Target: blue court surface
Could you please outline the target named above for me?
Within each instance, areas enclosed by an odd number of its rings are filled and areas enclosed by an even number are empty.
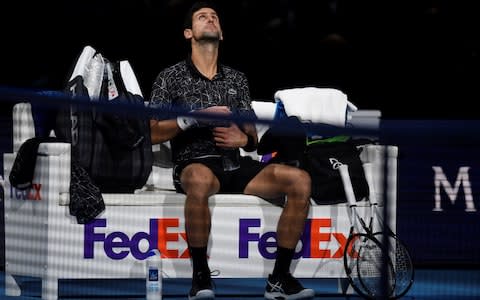
[[[416,269],[414,285],[402,299],[480,299],[480,270],[436,269]],[[140,279],[132,280],[85,280],[59,280],[59,299],[145,299],[145,281]],[[215,279],[217,299],[263,299],[265,279],[223,279]],[[300,279],[305,286],[316,290],[316,299],[361,299],[358,295],[343,296],[337,293],[337,281],[333,279]],[[18,297],[4,296],[4,274],[1,272],[0,299],[40,299],[41,284],[38,278],[16,277],[17,282],[22,286],[22,295]],[[187,299],[186,294],[190,286],[190,279],[180,279],[164,278],[163,283],[163,299]]]

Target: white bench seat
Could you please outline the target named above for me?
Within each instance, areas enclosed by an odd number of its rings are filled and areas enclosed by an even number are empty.
[[[16,141],[14,153],[4,153],[5,195],[5,249],[6,295],[18,295],[19,290],[12,275],[40,277],[42,281],[42,299],[58,299],[58,279],[113,278],[142,278],[146,275],[144,257],[149,247],[157,247],[162,251],[164,271],[167,276],[173,278],[190,278],[191,268],[185,241],[183,207],[185,195],[175,193],[169,180],[171,169],[153,168],[157,172],[147,186],[133,194],[103,194],[106,209],[90,224],[77,224],[75,217],[69,215],[70,154],[70,143],[46,143],[40,145],[34,177],[34,188],[22,192],[10,186],[8,179],[20,142]],[[219,276],[225,278],[266,277],[273,267],[274,261],[276,224],[282,208],[255,196],[232,194],[217,194],[209,199],[212,218],[211,239],[209,245],[209,263],[212,269],[220,270]],[[349,212],[345,203],[330,205],[316,205],[312,202],[304,234],[296,249],[297,255],[292,264],[292,271],[298,278],[345,278],[342,256],[342,247],[350,229]],[[361,155],[363,162],[373,162],[375,183],[380,203],[384,203],[383,183],[386,175],[388,207],[390,214],[389,224],[394,230],[396,222],[395,213],[396,209],[397,151],[396,146],[367,145]],[[359,204],[361,212],[369,211],[364,202]],[[28,134],[18,134],[17,139],[29,138]],[[388,174],[382,174],[386,162]],[[342,283],[340,292],[348,292]]]

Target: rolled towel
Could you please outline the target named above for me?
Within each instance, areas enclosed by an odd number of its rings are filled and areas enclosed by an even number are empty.
[[[276,103],[272,102],[264,101],[252,101],[251,104],[254,111],[258,118],[262,120],[273,120],[274,118],[275,111],[276,107]]]
[[[275,113],[277,104],[273,102],[263,101],[252,101],[251,105],[258,119],[263,120],[274,120]],[[256,127],[258,139],[260,141],[264,134],[268,129],[270,127],[268,124],[262,123],[256,123]]]
[[[274,96],[276,102],[282,102],[287,116],[297,116],[303,122],[321,123],[341,127],[345,127],[348,120],[351,119],[350,113],[359,110],[354,104],[347,100],[347,95],[337,89],[329,88],[303,87],[305,88],[297,88],[281,90],[277,91]]]

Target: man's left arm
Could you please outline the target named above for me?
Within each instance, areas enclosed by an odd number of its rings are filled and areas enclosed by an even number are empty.
[[[251,99],[249,85],[247,77],[242,72],[241,80],[238,81],[239,87],[238,89],[240,102],[239,104],[238,111],[239,115],[246,118],[256,120],[257,117],[252,107],[251,103]],[[241,146],[245,151],[250,152],[256,150],[258,145],[258,137],[256,129],[255,123],[243,122],[245,123],[239,124],[248,141]]]
[[[246,152],[254,151],[257,146],[257,139],[258,141],[255,125],[251,123],[240,125],[233,123],[228,127],[216,127],[212,129],[213,135],[217,146],[225,148],[243,148]]]
[[[249,152],[253,151],[257,149],[258,141],[258,137],[256,129],[255,124],[250,123],[247,123],[243,124],[242,129],[243,133],[247,136],[247,142],[242,147],[245,151]]]

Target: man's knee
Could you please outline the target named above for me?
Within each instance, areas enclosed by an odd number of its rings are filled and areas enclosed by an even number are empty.
[[[309,174],[309,173],[302,169],[288,166],[286,172],[288,179],[291,190],[292,189],[297,193],[307,194],[310,195],[311,187],[311,178]]]
[[[309,174],[309,173],[304,170],[298,168],[299,174],[296,175],[298,179],[298,185],[299,189],[301,189],[306,193],[310,195],[311,189],[311,178]]]
[[[296,207],[301,208],[301,211],[308,211],[310,206],[311,186],[311,178],[309,174],[305,171],[301,169],[296,168],[295,167],[296,171],[292,173],[294,180],[292,187],[291,194],[297,196],[293,198],[296,204],[295,205]],[[289,199],[292,200],[292,198]]]
[[[216,177],[211,170],[203,165],[199,164],[191,164],[182,171],[181,178],[182,187],[187,194],[196,193],[204,194],[208,196],[216,192],[216,189],[218,189],[218,181]]]

